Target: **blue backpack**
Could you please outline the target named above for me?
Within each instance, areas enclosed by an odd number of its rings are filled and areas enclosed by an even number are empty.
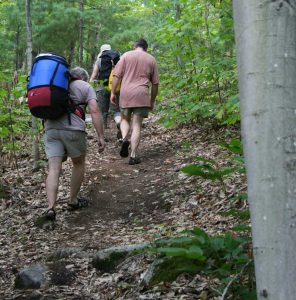
[[[71,99],[70,99],[68,90],[70,80],[69,65],[64,57],[53,53],[41,53],[34,59],[30,75],[28,79],[27,91],[28,103],[29,108],[32,115],[38,118],[47,119],[57,119],[67,113],[69,117],[69,122],[71,125],[70,113],[74,113],[84,119],[84,111],[79,105],[75,105]]]

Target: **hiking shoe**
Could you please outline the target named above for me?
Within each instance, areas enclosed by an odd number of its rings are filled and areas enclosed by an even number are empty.
[[[129,165],[133,165],[141,163],[141,159],[137,157],[130,157],[129,161]]]
[[[123,157],[128,157],[129,153],[129,146],[130,142],[128,140],[124,139],[123,139],[120,152],[120,156]]]
[[[46,219],[50,221],[55,221],[56,219],[56,213],[54,209],[52,208],[47,210],[43,213],[43,214]]]
[[[88,199],[82,197],[78,197],[76,203],[68,203],[68,205],[69,209],[74,210],[75,210],[87,207],[89,202]]]

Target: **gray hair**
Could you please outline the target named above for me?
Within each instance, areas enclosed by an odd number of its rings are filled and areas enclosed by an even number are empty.
[[[80,79],[87,82],[89,80],[89,76],[88,72],[84,69],[80,67],[76,67],[74,68],[70,71],[70,75],[74,78],[76,79]]]

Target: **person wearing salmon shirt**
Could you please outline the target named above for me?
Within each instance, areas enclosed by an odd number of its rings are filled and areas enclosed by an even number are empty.
[[[149,112],[154,108],[156,98],[158,91],[159,77],[155,58],[147,52],[148,46],[147,42],[143,38],[134,43],[134,49],[123,54],[120,60],[115,67],[114,71],[110,101],[115,104],[116,98],[116,89],[117,85],[121,80],[120,96],[119,107],[120,105],[122,119],[120,127],[123,140],[120,152],[121,157],[129,157],[129,146],[130,148],[130,153],[129,164],[134,165],[141,162],[140,158],[137,156],[137,152],[140,142],[141,131],[143,119],[148,117]],[[130,141],[128,139],[128,134],[131,126],[132,130]],[[149,95],[149,87],[151,91]]]

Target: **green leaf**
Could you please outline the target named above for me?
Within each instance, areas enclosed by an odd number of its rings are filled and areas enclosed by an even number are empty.
[[[185,244],[192,243],[192,238],[184,236],[185,237],[180,237],[172,238],[167,241],[169,244],[174,245]]]
[[[197,227],[190,231],[191,235],[192,234],[196,237],[202,242],[200,243],[205,243],[205,241],[209,240],[209,237],[205,231]]]
[[[224,248],[225,246],[224,239],[222,238],[212,238],[210,241],[211,250],[212,248],[214,251],[218,251]]]
[[[202,261],[204,261],[206,259],[204,255],[203,257],[203,252],[201,248],[197,246],[191,246],[186,252],[186,256],[189,258],[196,259]]]
[[[162,254],[164,254],[168,256],[177,256],[186,257],[186,249],[182,248],[172,247],[173,248],[168,247],[164,247],[162,248],[158,248],[158,252]]]
[[[181,171],[185,173],[190,175],[199,176],[205,179],[216,180],[220,180],[225,176],[237,171],[237,168],[223,168],[215,170],[211,166],[205,165],[190,165],[182,168]]]
[[[221,146],[236,154],[244,155],[243,154],[243,147],[240,140],[236,139],[232,139],[229,144],[220,144],[220,146]]]

